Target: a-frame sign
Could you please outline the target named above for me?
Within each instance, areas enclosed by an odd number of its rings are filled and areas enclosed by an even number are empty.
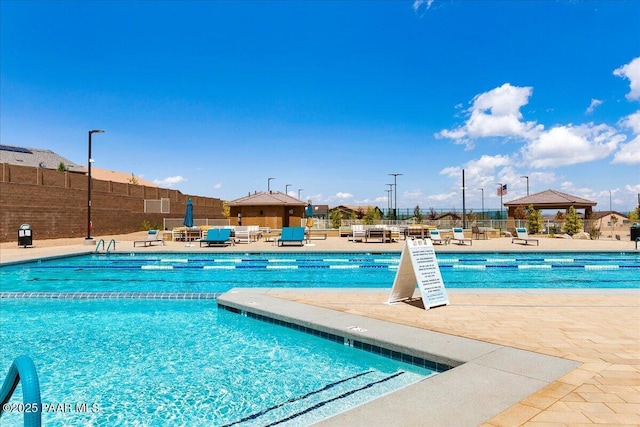
[[[417,284],[420,290],[425,310],[426,309],[449,304],[449,301],[431,240],[416,239],[406,241],[402,251],[399,265],[388,302],[393,303],[412,298]]]

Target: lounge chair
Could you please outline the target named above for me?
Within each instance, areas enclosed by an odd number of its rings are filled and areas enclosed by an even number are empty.
[[[429,238],[430,238],[433,244],[438,244],[445,245],[449,244],[447,239],[443,239],[441,235],[440,234],[439,230],[435,229],[431,229],[433,230],[430,230]]]
[[[450,241],[454,241],[458,243],[459,244],[465,244],[465,242],[469,242],[471,246],[473,241],[473,240],[469,238],[465,238],[463,229],[459,227],[455,227],[451,230],[453,231],[453,236],[450,240]]]
[[[356,240],[365,241],[365,240],[367,236],[367,231],[362,224],[354,224],[356,225],[352,225],[352,241],[355,242]]]
[[[234,237],[236,242],[241,243],[247,243],[247,244],[251,243],[251,231],[249,227],[247,226],[237,226],[236,228],[235,226]]]
[[[207,247],[214,245],[219,246],[225,246],[234,243],[231,237],[231,229],[225,228],[217,229],[219,228],[210,228],[207,232],[207,234],[205,238],[200,239],[200,248],[206,243]]]
[[[305,227],[283,227],[280,236],[277,240],[277,245],[282,246],[286,243],[294,243],[304,246],[305,231]]]
[[[472,225],[472,236],[479,240],[481,237],[482,235],[482,239],[487,239],[487,235],[486,231],[482,230],[479,229],[479,227],[474,225],[473,227]]]
[[[146,239],[142,240],[136,240],[133,242],[134,248],[139,243],[146,247],[147,246],[151,246],[155,243],[162,243],[163,245],[167,244],[164,241],[162,234],[159,230],[149,230]]]
[[[518,242],[522,242],[526,245],[530,242],[535,242],[537,247],[538,245],[539,247],[539,239],[531,238],[528,235],[526,228],[516,228],[516,232],[517,236],[512,238],[512,243]]]

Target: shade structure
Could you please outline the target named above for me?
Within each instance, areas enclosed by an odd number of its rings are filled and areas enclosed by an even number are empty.
[[[185,217],[184,218],[183,225],[187,227],[192,227],[193,225],[193,207],[192,200],[188,199],[186,207]]]

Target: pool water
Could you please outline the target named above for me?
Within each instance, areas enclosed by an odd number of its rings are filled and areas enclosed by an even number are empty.
[[[82,256],[10,266],[0,268],[0,292],[225,292],[235,287],[284,287],[391,288],[399,264],[399,254],[208,254],[196,253],[192,254],[122,254]],[[640,255],[636,253],[598,253],[452,254],[437,254],[445,287],[453,288],[640,288]]]
[[[398,268],[400,253],[287,254],[135,254],[85,255],[0,266],[0,368],[6,369],[17,355],[30,354],[39,372],[43,403],[72,410],[43,412],[43,426],[224,426],[307,425],[433,375],[432,370],[407,364],[315,336],[218,309],[214,297],[235,287],[282,287],[391,288]],[[445,287],[524,288],[640,288],[640,255],[635,253],[597,253],[457,254],[437,254]],[[0,425],[22,425],[22,413],[4,413]],[[183,293],[177,300],[153,299]],[[21,389],[17,389],[12,402],[20,401]]]
[[[224,426],[306,425],[428,377],[434,372],[307,334],[217,309],[215,301],[98,300],[3,299],[0,328],[1,366],[6,370],[15,356],[28,353],[36,363],[41,386],[43,404],[69,404],[70,411],[43,411],[43,426]],[[22,413],[4,413],[0,425],[22,425]],[[21,390],[17,389],[11,402],[21,402]],[[87,404],[88,411],[76,411],[77,404]]]

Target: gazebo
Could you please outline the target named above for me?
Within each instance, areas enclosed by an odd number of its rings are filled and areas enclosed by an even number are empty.
[[[527,208],[532,205],[535,210],[565,210],[565,213],[571,207],[577,210],[584,209],[584,218],[587,219],[591,216],[593,209],[597,202],[592,201],[565,193],[550,189],[504,203],[508,209],[507,226],[509,230],[515,229],[515,211],[520,206]]]
[[[276,229],[292,226],[302,226],[302,220],[307,203],[281,192],[268,191],[270,192],[255,192],[229,202],[228,205],[230,209],[230,220],[232,224],[245,226],[250,225],[254,225]]]

